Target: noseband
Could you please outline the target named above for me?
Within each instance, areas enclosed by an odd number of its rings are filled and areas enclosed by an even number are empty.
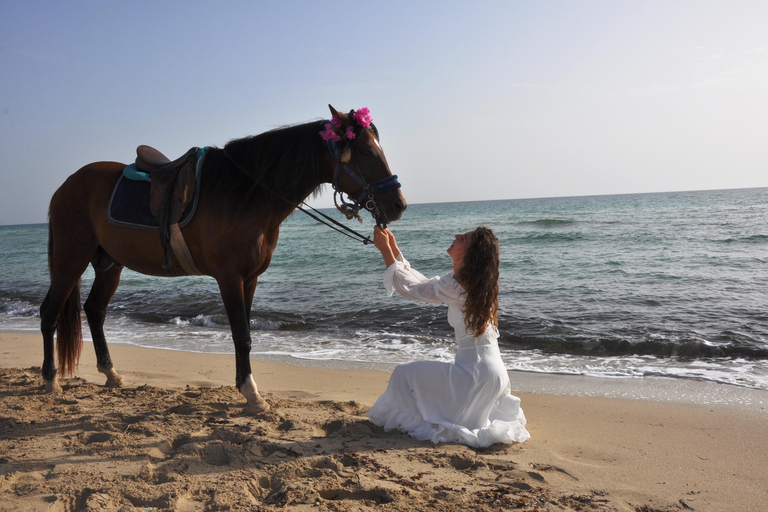
[[[380,220],[381,214],[375,198],[377,194],[381,194],[402,187],[395,174],[382,179],[368,182],[362,174],[354,171],[347,162],[342,161],[342,150],[337,143],[329,140],[327,142],[329,151],[332,157],[336,162],[332,184],[334,191],[334,203],[337,209],[349,219],[356,218],[362,222],[358,212],[361,207],[371,212],[378,226],[383,228],[387,225]],[[362,192],[353,203],[347,202],[344,198],[345,193],[338,187],[338,178],[342,170],[362,188]],[[341,203],[337,203],[337,195]]]

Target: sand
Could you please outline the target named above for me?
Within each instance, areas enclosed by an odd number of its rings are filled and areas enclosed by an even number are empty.
[[[272,411],[255,417],[243,415],[244,399],[234,390],[234,356],[173,352],[113,344],[112,359],[127,383],[123,389],[104,388],[104,377],[96,372],[92,347],[87,342],[76,377],[62,381],[64,392],[59,396],[45,395],[41,378],[42,340],[35,334],[0,333],[0,511],[173,511],[276,510],[392,511],[603,510],[634,511],[768,511],[768,413],[759,406],[702,405],[641,400],[519,392],[533,438],[524,443],[478,450],[455,444],[432,445],[396,432],[386,433],[368,421],[364,414],[387,385],[388,371],[320,368],[253,360],[255,378]]]

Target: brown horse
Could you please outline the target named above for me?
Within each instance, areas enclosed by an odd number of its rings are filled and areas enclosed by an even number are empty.
[[[217,282],[231,327],[236,356],[236,386],[247,400],[246,413],[253,414],[269,409],[260,395],[251,372],[249,356],[251,346],[250,319],[252,302],[259,275],[267,269],[276,246],[281,222],[309,195],[318,193],[323,183],[332,183],[339,194],[366,199],[354,204],[372,212],[380,226],[400,218],[407,205],[392,175],[370,118],[357,116],[367,108],[345,115],[330,107],[334,123],[319,121],[272,130],[259,135],[231,141],[222,148],[210,148],[205,155],[201,171],[199,197],[195,213],[182,231],[195,265],[201,274],[212,276]],[[113,367],[103,330],[107,305],[117,288],[123,266],[144,274],[167,277],[188,275],[175,256],[169,269],[163,265],[164,252],[157,232],[110,223],[107,210],[112,192],[126,165],[114,162],[99,162],[86,165],[68,178],[52,197],[49,214],[49,263],[51,284],[40,310],[44,349],[43,375],[47,392],[60,392],[54,358],[54,331],[56,335],[59,368],[64,375],[71,375],[79,359],[82,344],[80,307],[80,278],[90,262],[95,267],[95,280],[83,308],[89,323],[99,371],[107,376],[106,386],[120,387],[123,380]],[[376,182],[387,182],[387,190],[377,192]]]

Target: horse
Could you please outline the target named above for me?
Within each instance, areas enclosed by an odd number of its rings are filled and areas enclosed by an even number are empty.
[[[278,128],[258,135],[232,140],[222,148],[211,147],[206,150],[200,173],[199,196],[193,218],[180,229],[197,272],[216,279],[231,329],[236,361],[235,386],[246,399],[245,414],[255,415],[270,408],[260,395],[251,371],[249,356],[252,343],[250,328],[251,309],[258,278],[269,267],[282,223],[306,197],[319,194],[324,184],[331,183],[345,206],[336,205],[349,217],[367,209],[381,227],[400,218],[407,206],[396,177],[392,175],[367,108],[342,114],[329,105],[333,118]],[[51,285],[40,308],[44,355],[42,373],[47,393],[61,393],[54,356],[54,332],[59,369],[65,377],[73,374],[82,349],[80,279],[89,264],[94,266],[95,279],[83,307],[92,336],[98,371],[106,376],[106,387],[123,387],[123,379],[113,367],[103,329],[107,305],[117,289],[123,267],[148,275],[169,277],[191,275],[175,253],[163,266],[164,250],[155,231],[119,225],[108,219],[108,201],[126,165],[122,163],[103,161],[86,165],[70,176],[52,196],[49,211],[48,259]],[[387,187],[375,187],[377,183],[388,183]]]

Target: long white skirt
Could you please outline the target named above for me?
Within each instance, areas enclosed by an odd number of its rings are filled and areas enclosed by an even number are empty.
[[[419,440],[430,440],[434,443],[445,442],[456,442],[475,447],[486,447],[496,443],[524,442],[531,436],[525,428],[526,418],[520,406],[520,399],[510,394],[509,378],[500,356],[498,346],[494,343],[481,346],[474,345],[457,349],[455,364],[433,361],[420,361],[397,366],[393,372],[386,390],[367,414],[370,420],[388,431],[398,429]]]

